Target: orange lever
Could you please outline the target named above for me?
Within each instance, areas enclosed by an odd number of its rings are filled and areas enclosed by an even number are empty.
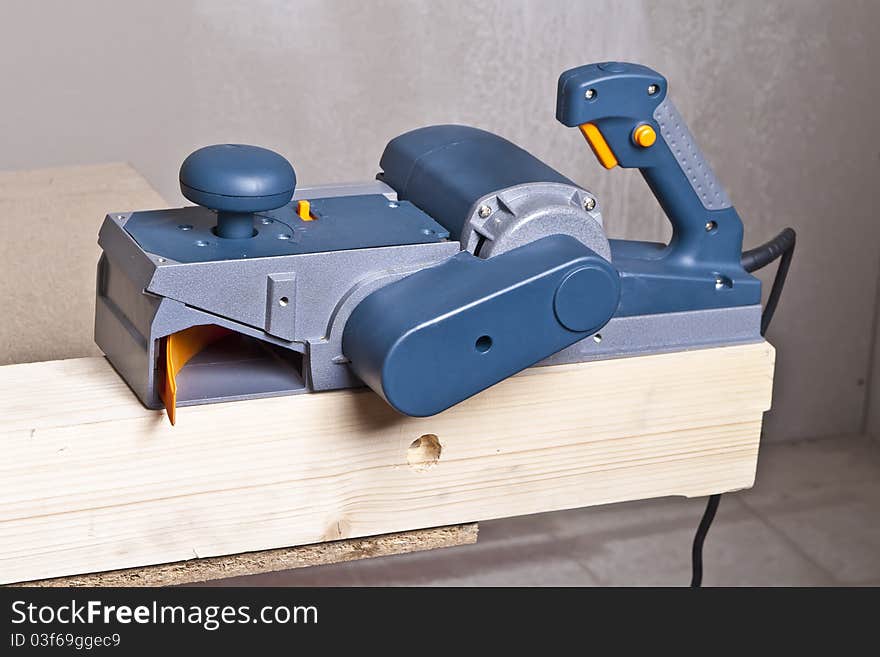
[[[579,126],[589,145],[599,161],[606,169],[611,169],[618,165],[618,162],[610,147],[596,125],[592,123],[587,123]]]
[[[304,221],[312,221],[315,217],[311,216],[310,203],[308,200],[299,200],[297,203],[297,207],[296,212],[300,219]]]

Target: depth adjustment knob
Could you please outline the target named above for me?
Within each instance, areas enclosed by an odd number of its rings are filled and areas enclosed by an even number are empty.
[[[181,192],[190,201],[217,212],[217,224],[213,232],[219,237],[229,239],[246,239],[255,236],[254,213],[276,209],[290,202],[296,187],[296,174],[288,160],[276,152],[256,146],[232,144],[220,144],[205,147],[195,151],[186,158],[180,168],[179,179]]]

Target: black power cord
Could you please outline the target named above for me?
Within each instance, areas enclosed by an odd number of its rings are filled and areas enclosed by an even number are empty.
[[[760,246],[743,253],[742,258],[743,268],[750,273],[758,270],[781,258],[771,289],[766,306],[762,314],[760,331],[762,336],[766,333],[774,314],[782,293],[793,256],[796,243],[796,232],[791,228],[786,228],[771,240]]]
[[[742,253],[742,266],[748,272],[754,272],[781,258],[776,272],[767,303],[762,313],[760,331],[763,337],[769,327],[782,293],[793,256],[796,243],[796,232],[791,228],[787,228],[763,245]],[[706,537],[716,514],[722,494],[716,494],[709,497],[707,505],[695,534],[692,549],[692,574],[691,587],[698,587],[702,586],[703,566],[702,552]]]

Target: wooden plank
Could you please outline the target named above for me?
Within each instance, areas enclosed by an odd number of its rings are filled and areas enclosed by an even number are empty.
[[[354,539],[331,541],[317,544],[201,559],[159,565],[27,582],[23,586],[38,587],[72,586],[77,587],[137,586],[169,586],[271,572],[442,548],[476,543],[478,534],[478,523],[469,523],[460,525],[432,528]]]
[[[770,406],[774,353],[769,343],[754,344],[542,368],[532,368],[433,418],[402,418],[369,390],[348,390],[184,408],[172,428],[162,412],[144,409],[103,359],[92,358],[0,367],[0,582],[7,583],[299,545],[619,501],[670,495],[698,496],[752,486],[763,414]]]
[[[100,251],[96,241],[99,228],[107,212],[166,207],[166,202],[132,167],[124,163],[52,168],[28,171],[0,172],[0,262],[4,263],[0,280],[0,297],[3,301],[3,312],[0,318],[0,365],[100,354],[93,340],[95,272]]]

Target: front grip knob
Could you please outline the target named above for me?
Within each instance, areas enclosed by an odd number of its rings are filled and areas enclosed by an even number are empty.
[[[181,165],[179,179],[181,192],[190,201],[217,212],[217,224],[213,232],[219,237],[229,239],[246,239],[255,236],[254,214],[279,208],[290,202],[296,187],[296,174],[289,161],[274,151],[256,146],[233,144],[219,144],[202,148],[189,155]]]

